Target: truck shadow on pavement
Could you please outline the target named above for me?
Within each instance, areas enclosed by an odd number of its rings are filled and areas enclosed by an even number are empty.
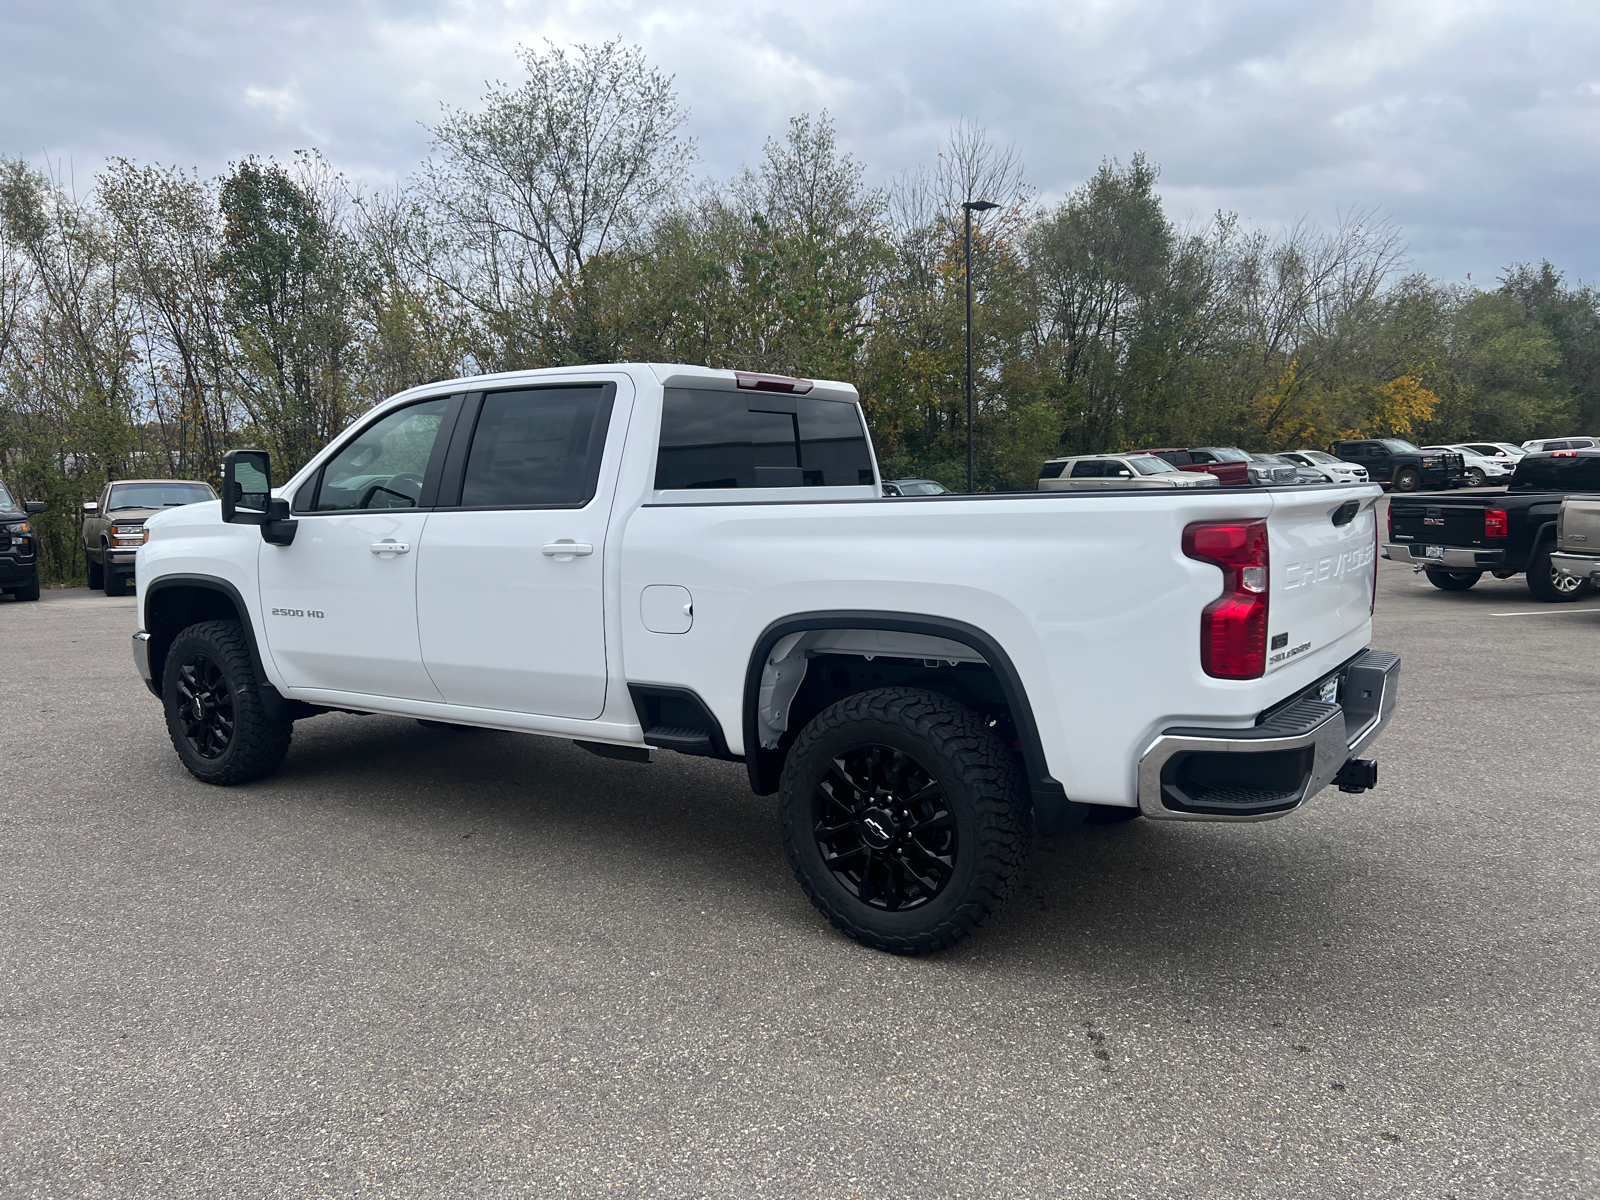
[[[716,911],[742,942],[818,938],[840,955],[868,954],[828,927],[802,895],[783,854],[774,799],[749,793],[742,765],[657,752],[649,765],[601,759],[562,741],[489,731],[438,731],[391,718],[332,715],[301,724],[284,769],[260,788],[289,791],[294,805],[357,815],[365,838],[402,840],[444,874],[443,888],[479,889],[499,884],[556,892],[577,880],[596,904],[594,937],[605,939],[608,927],[648,925],[653,937],[670,944],[686,914]],[[1179,825],[1138,820],[1035,841],[1034,852],[1008,905],[975,938],[926,962],[965,973],[1026,969],[1101,977],[1187,979],[1193,1003],[1237,988],[1240,979],[1317,975],[1343,959],[1385,957],[1393,906],[1366,855],[1372,843],[1350,836],[1349,822],[1376,838],[1376,822],[1360,813],[1360,801],[1334,794],[1315,811],[1256,826]]]

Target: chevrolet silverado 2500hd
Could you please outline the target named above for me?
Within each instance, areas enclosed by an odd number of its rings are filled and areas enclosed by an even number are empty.
[[[685,367],[636,364],[486,376],[412,390],[379,404],[276,490],[265,454],[235,450],[226,459],[222,500],[153,515],[138,560],[137,668],[164,705],[172,745],[194,776],[221,785],[263,777],[285,757],[294,720],[337,709],[568,738],[598,754],[646,760],[652,747],[743,762],[756,794],[777,793],[786,851],[803,889],[837,927],[871,947],[915,954],[948,946],[978,926],[1012,887],[1033,825],[1051,833],[1087,816],[1247,822],[1286,815],[1330,783],[1355,792],[1376,782],[1376,765],[1360,757],[1390,717],[1398,688],[1398,656],[1368,648],[1374,599],[1377,487],[1207,488],[884,498],[857,396],[849,385]]]

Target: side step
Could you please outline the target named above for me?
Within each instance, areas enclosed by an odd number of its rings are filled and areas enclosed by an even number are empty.
[[[715,756],[717,751],[710,735],[704,730],[678,726],[655,726],[644,734],[644,739],[648,745],[692,755]]]

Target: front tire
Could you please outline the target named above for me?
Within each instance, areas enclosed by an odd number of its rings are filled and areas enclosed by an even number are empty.
[[[970,709],[934,692],[894,686],[847,697],[822,712],[805,727],[789,753],[780,783],[779,804],[785,849],[802,889],[834,926],[868,947],[901,954],[925,954],[951,947],[981,926],[1006,898],[1026,856],[1030,825],[1022,773],[997,734]]]
[[[1537,600],[1550,603],[1565,603],[1575,601],[1588,593],[1589,585],[1586,581],[1558,573],[1551,560],[1551,542],[1547,540],[1533,553],[1526,570],[1525,579],[1531,595]]]
[[[1403,493],[1412,493],[1420,489],[1421,479],[1419,473],[1409,468],[1400,471],[1395,475],[1393,486],[1395,491]]]
[[[200,781],[226,787],[259,779],[275,771],[288,751],[293,727],[289,719],[269,719],[241,623],[236,620],[201,622],[179,632],[166,656],[162,680],[162,696],[170,738],[185,767]]]
[[[92,590],[101,590],[104,585],[103,565],[93,560],[86,550],[87,586]]]
[[[1427,568],[1425,573],[1430,583],[1441,590],[1453,592],[1467,591],[1481,579],[1483,571],[1451,571],[1439,568]]]

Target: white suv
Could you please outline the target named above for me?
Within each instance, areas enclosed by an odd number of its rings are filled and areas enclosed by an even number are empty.
[[[1220,486],[1219,479],[1207,473],[1182,471],[1163,459],[1150,454],[1072,456],[1051,460],[1042,466],[1037,486],[1040,491],[1133,489]]]
[[[1483,454],[1470,445],[1464,444],[1422,447],[1426,451],[1454,451],[1462,454],[1465,471],[1464,487],[1481,487],[1487,484],[1506,481],[1514,471],[1516,460],[1509,457],[1490,456]]]
[[[1576,449],[1600,448],[1600,439],[1584,436],[1573,436],[1564,438],[1531,440],[1522,443],[1521,449],[1526,452],[1535,453]]]

